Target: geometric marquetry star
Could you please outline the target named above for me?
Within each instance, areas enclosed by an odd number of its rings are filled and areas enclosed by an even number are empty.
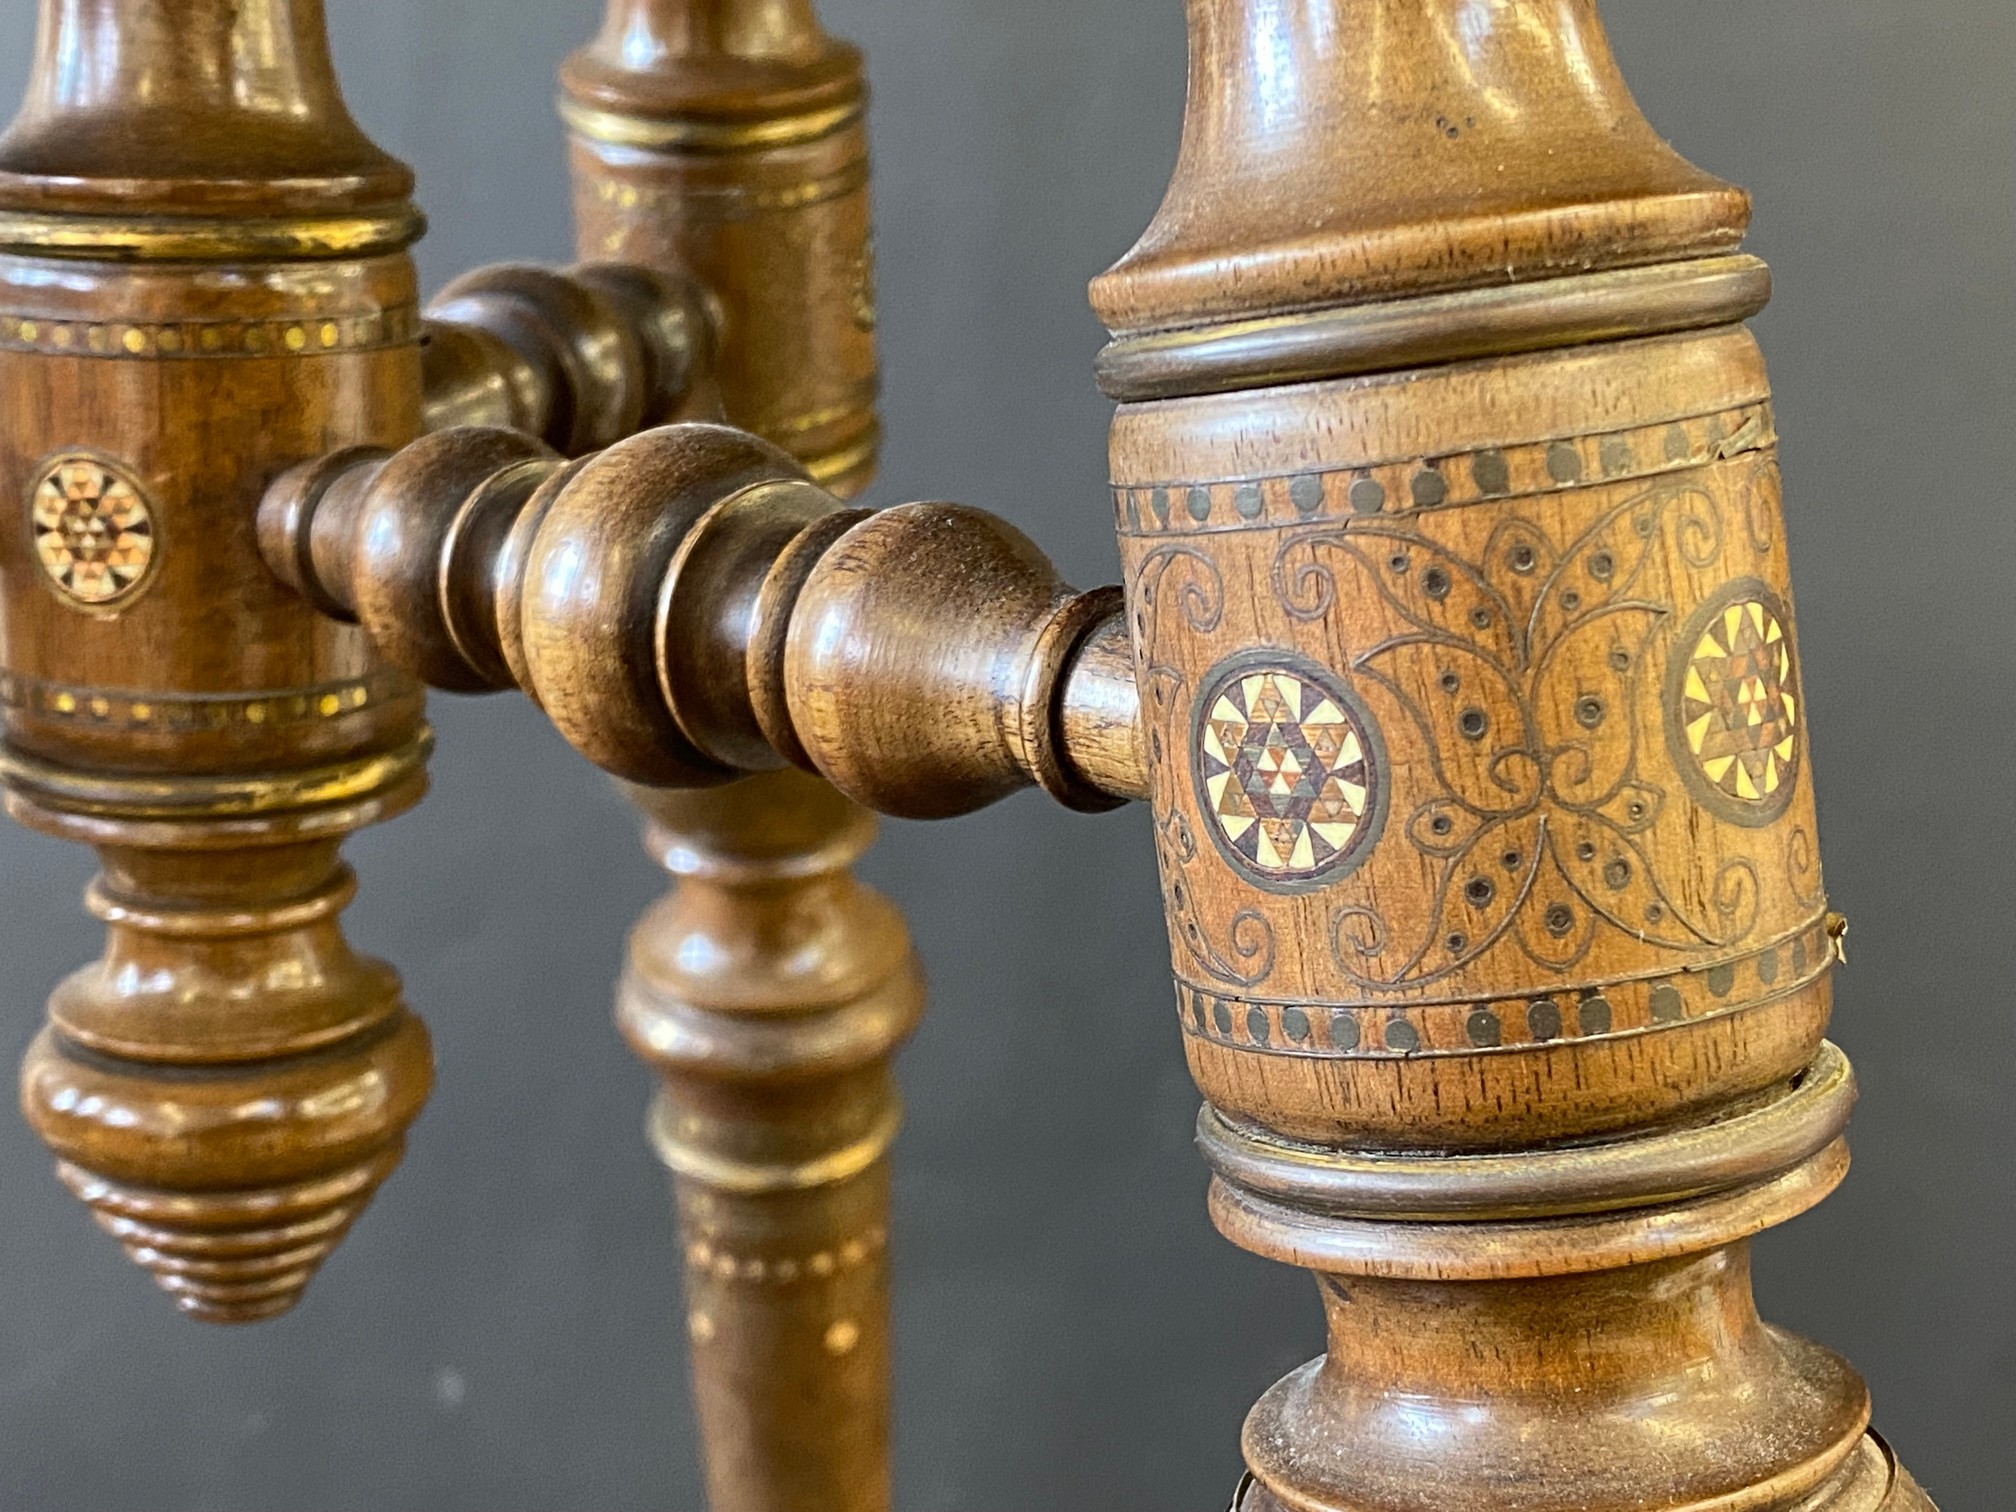
[[[131,592],[146,574],[156,548],[153,518],[139,492],[118,474],[89,458],[64,458],[46,472],[33,492],[31,509],[34,544],[40,564],[56,586],[72,599],[94,606],[108,604]]]
[[[1798,711],[1794,695],[1790,647],[1784,627],[1769,607],[1753,598],[1736,601],[1709,622],[1690,656],[1682,687],[1681,717],[1688,745],[1708,781],[1730,797],[1760,804],[1777,796],[1793,764],[1798,738]]]
[[[1289,879],[1325,870],[1350,848],[1365,819],[1371,783],[1365,737],[1352,713],[1316,683],[1286,668],[1263,668],[1235,677],[1220,689],[1202,721],[1197,757],[1211,816],[1230,846],[1259,873]]]

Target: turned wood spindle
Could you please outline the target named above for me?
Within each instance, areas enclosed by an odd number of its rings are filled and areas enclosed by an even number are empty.
[[[408,171],[366,141],[342,106],[329,65],[319,0],[44,0],[29,93],[0,144],[0,378],[7,396],[0,453],[21,523],[0,535],[0,691],[8,810],[25,824],[97,847],[102,867],[87,904],[108,925],[105,956],[58,987],[21,1073],[23,1111],[57,1156],[60,1177],[187,1313],[209,1321],[246,1321],[285,1310],[394,1165],[432,1076],[427,1038],[388,967],[352,955],[336,921],[354,886],[337,850],[347,832],[408,807],[422,792],[427,738],[419,688],[375,657],[360,631],[325,619],[263,571],[252,509],[274,471],[337,442],[396,447],[418,434],[418,317],[408,244],[420,231]]]
[[[1747,1239],[1818,1202],[1843,1175],[1851,1074],[1824,1040],[1838,928],[1822,892],[1770,394],[1747,318],[1769,295],[1763,264],[1740,253],[1747,198],[1680,159],[1639,115],[1613,63],[1592,1],[1190,0],[1191,86],[1175,179],[1140,245],[1093,285],[1093,305],[1115,335],[1098,369],[1118,408],[1110,455],[1184,1048],[1207,1104],[1199,1124],[1217,1226],[1239,1245],[1316,1273],[1330,1351],[1265,1394],[1245,1424],[1243,1512],[1900,1511],[1930,1506],[1868,1428],[1868,1392],[1843,1360],[1759,1322],[1748,1286]]]
[[[1034,784],[1073,808],[1104,810],[1144,792],[1118,590],[1072,591],[1025,536],[987,513],[954,504],[914,503],[878,512],[851,508],[807,479],[792,458],[757,437],[719,425],[689,423],[651,430],[571,463],[521,432],[471,428],[435,433],[393,453],[355,447],[293,468],[274,481],[259,509],[260,542],[272,572],[314,602],[362,624],[386,659],[434,686],[465,691],[520,687],[580,752],[612,774],[643,785],[702,787],[793,764],[824,776],[860,804],[900,816],[941,818],[973,810]]]

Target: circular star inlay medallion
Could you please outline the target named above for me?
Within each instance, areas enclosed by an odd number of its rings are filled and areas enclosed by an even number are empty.
[[[158,546],[153,514],[138,485],[112,465],[96,457],[74,454],[57,458],[43,468],[31,492],[30,508],[33,544],[39,564],[58,591],[71,602],[92,609],[106,609],[134,595],[147,580]]]
[[[1795,789],[1800,757],[1800,707],[1789,620],[1782,602],[1760,581],[1745,578],[1729,585],[1694,612],[1677,637],[1668,693],[1669,742],[1695,796],[1714,813],[1739,824],[1762,825],[1784,811]]]
[[[1387,787],[1383,751],[1370,713],[1339,677],[1328,669],[1283,651],[1239,657],[1210,674],[1197,704],[1193,759],[1198,798],[1208,828],[1221,854],[1248,879],[1274,891],[1299,891],[1338,879],[1365,857],[1383,825]]]

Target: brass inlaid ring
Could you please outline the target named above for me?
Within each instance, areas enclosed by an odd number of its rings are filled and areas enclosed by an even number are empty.
[[[273,218],[121,217],[0,211],[0,252],[29,256],[70,257],[119,262],[267,260],[354,258],[402,250],[423,235],[426,219],[411,205],[381,213],[321,218]]]
[[[1767,1180],[1799,1164],[1840,1137],[1855,1099],[1855,1080],[1847,1059],[1831,1042],[1823,1042],[1816,1060],[1789,1089],[1734,1114],[1645,1136],[1559,1149],[1499,1154],[1370,1155],[1289,1145],[1232,1124],[1207,1104],[1199,1113],[1197,1138],[1205,1158],[1220,1178],[1242,1189],[1329,1213],[1422,1222],[1525,1218],[1610,1211],[1692,1199]]]
[[[209,819],[251,817],[351,802],[389,791],[421,774],[432,747],[432,733],[424,728],[419,736],[398,750],[295,772],[236,776],[207,775],[154,777],[78,771],[32,757],[10,748],[0,748],[0,782],[36,803],[61,812],[124,819]]]
[[[890,1148],[901,1124],[901,1109],[891,1101],[864,1135],[834,1150],[803,1161],[774,1163],[736,1159],[682,1140],[676,1129],[676,1114],[663,1096],[654,1100],[647,1124],[648,1138],[663,1164],[675,1175],[716,1190],[741,1195],[802,1191],[845,1181],[869,1169]]]
[[[1770,273],[1761,259],[1741,254],[1586,274],[1185,329],[1118,336],[1097,357],[1096,371],[1101,390],[1117,401],[1134,402],[1257,388],[1708,327],[1745,320],[1770,299]]]
[[[567,127],[579,135],[606,145],[647,149],[683,149],[724,152],[783,146],[813,141],[844,128],[862,116],[865,102],[859,97],[835,105],[791,115],[739,121],[681,117],[650,117],[586,107],[563,96],[557,105]]]

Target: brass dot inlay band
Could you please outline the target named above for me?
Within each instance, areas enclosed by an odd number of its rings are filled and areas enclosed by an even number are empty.
[[[0,708],[68,722],[125,730],[157,729],[167,731],[220,730],[238,726],[276,726],[341,718],[393,700],[417,697],[417,686],[403,674],[387,670],[366,677],[299,688],[232,695],[200,695],[66,685],[13,674],[0,674]]]
[[[114,358],[185,359],[329,355],[410,344],[420,338],[421,318],[416,304],[351,315],[296,315],[249,321],[137,322],[64,320],[38,315],[0,313],[0,350]]]

